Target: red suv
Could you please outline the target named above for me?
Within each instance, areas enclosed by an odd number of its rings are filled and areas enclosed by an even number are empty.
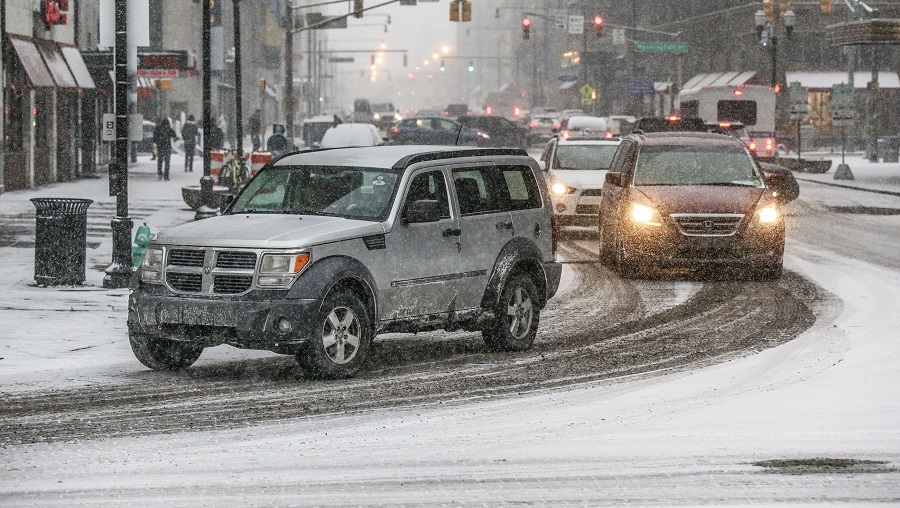
[[[785,231],[783,216],[755,161],[744,144],[732,137],[718,134],[679,132],[629,135],[623,140],[606,177],[600,205],[601,261],[617,268],[624,276],[632,276],[642,269],[656,266],[697,268],[727,266],[736,267],[755,277],[774,279],[781,276]]]

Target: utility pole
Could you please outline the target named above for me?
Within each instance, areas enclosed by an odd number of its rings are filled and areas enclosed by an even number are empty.
[[[242,109],[243,105],[242,100],[241,37],[240,25],[241,21],[240,14],[240,0],[233,0],[233,13],[235,60],[234,66],[235,70],[235,118],[236,138],[237,144],[236,149],[239,157],[239,161],[243,161],[243,132]]]
[[[115,132],[115,158],[111,165],[110,178],[110,186],[116,197],[116,217],[111,221],[112,237],[112,264],[107,268],[103,283],[103,288],[127,288],[134,270],[131,253],[131,232],[133,224],[128,215],[128,81],[127,11],[125,2],[115,2],[115,113],[116,117]]]
[[[289,142],[289,146],[293,147],[294,141],[293,133],[294,129],[295,103],[293,89],[293,33],[294,29],[293,16],[293,0],[287,0],[285,3],[284,23],[285,29],[285,81],[283,94],[285,103],[285,125],[286,135]]]
[[[202,205],[196,210],[195,221],[217,215],[216,209],[212,208],[213,192],[213,179],[211,175],[211,169],[209,135],[212,131],[213,127],[211,112],[211,29],[210,18],[211,12],[209,0],[202,0],[202,12],[203,16],[202,27],[202,84],[203,122],[204,134],[203,139],[204,143],[203,152],[203,176],[200,180],[200,197]]]

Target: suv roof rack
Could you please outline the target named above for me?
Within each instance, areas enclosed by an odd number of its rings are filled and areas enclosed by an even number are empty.
[[[508,155],[521,156],[528,156],[527,150],[515,148],[480,148],[478,149],[449,149],[445,151],[436,151],[409,155],[402,158],[393,165],[391,169],[404,169],[416,163],[436,160],[489,155],[498,156]]]

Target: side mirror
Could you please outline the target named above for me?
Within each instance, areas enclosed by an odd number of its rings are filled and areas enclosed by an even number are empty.
[[[605,184],[607,184],[620,187],[622,184],[621,176],[622,178],[621,172],[607,172],[605,178]]]
[[[439,202],[435,200],[418,200],[409,204],[406,208],[404,214],[405,223],[422,223],[435,222],[441,219],[442,212],[442,208]]]
[[[540,168],[542,171],[546,171],[547,169],[547,164],[545,160],[540,160],[538,163]]]

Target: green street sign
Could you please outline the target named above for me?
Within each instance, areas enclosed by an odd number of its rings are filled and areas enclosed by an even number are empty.
[[[650,42],[634,41],[634,51],[638,53],[676,53],[680,54],[687,53],[688,49],[688,42]]]
[[[849,85],[841,83],[842,84],[836,84],[832,86],[832,103],[834,107],[839,107],[848,108],[852,106],[853,88]]]
[[[792,102],[806,101],[806,95],[803,91],[801,87],[801,83],[798,81],[794,81],[789,83],[789,94]]]

